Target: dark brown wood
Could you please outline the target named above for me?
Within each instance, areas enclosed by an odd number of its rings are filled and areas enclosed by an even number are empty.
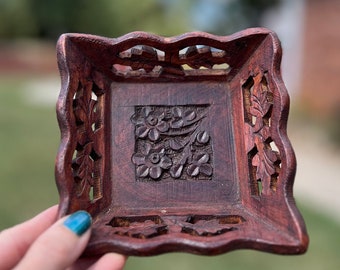
[[[83,208],[93,215],[93,234],[84,255],[97,255],[112,251],[130,255],[148,256],[173,251],[182,251],[199,254],[214,255],[241,248],[248,248],[283,254],[297,254],[305,252],[308,245],[308,238],[303,220],[295,206],[292,191],[296,165],[294,153],[286,134],[289,100],[280,72],[281,48],[276,35],[267,29],[256,28],[223,37],[197,32],[171,38],[165,38],[141,32],[136,32],[114,39],[82,34],[66,34],[60,37],[57,48],[62,87],[57,106],[57,112],[61,133],[61,143],[56,162],[56,180],[60,194],[60,217]]]

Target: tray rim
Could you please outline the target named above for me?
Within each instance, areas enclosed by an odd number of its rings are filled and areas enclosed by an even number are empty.
[[[66,183],[61,179],[66,179],[64,162],[72,139],[70,117],[64,109],[70,106],[67,96],[72,74],[68,67],[68,50],[66,44],[73,39],[85,40],[99,45],[103,43],[110,45],[127,43],[131,47],[131,41],[137,42],[146,41],[151,44],[158,43],[159,47],[176,46],[182,42],[196,41],[198,37],[223,43],[231,42],[245,36],[258,35],[264,35],[270,38],[273,45],[273,60],[271,69],[273,82],[279,90],[280,100],[280,107],[275,116],[278,122],[275,132],[282,144],[283,165],[286,169],[283,176],[284,182],[282,191],[286,206],[292,219],[296,222],[296,232],[292,234],[299,240],[294,239],[282,245],[277,244],[257,237],[250,238],[240,236],[230,240],[223,240],[214,246],[202,246],[194,241],[182,243],[176,238],[171,240],[169,236],[160,236],[164,242],[153,240],[148,240],[147,251],[140,251],[147,246],[131,247],[130,241],[119,241],[119,245],[114,241],[91,241],[86,252],[90,255],[96,252],[96,248],[107,245],[111,250],[128,254],[147,256],[173,251],[184,251],[201,254],[217,254],[240,248],[250,248],[285,254],[298,253],[305,253],[308,243],[308,238],[303,220],[293,200],[293,187],[296,165],[295,155],[287,136],[287,123],[289,107],[289,98],[281,77],[280,65],[282,52],[278,38],[272,31],[262,28],[256,28],[242,31],[229,36],[217,36],[202,32],[193,32],[174,37],[168,38],[142,32],[134,32],[115,39],[83,34],[65,34],[60,37],[57,47],[58,55],[58,63],[61,75],[62,85],[57,105],[57,113],[61,134],[61,141],[56,161],[56,180],[60,196],[59,217],[66,215],[72,202],[70,195],[70,183]],[[249,204],[257,204],[255,199],[241,204],[244,210],[248,210]],[[262,206],[259,199],[258,204],[249,208],[253,209]],[[258,213],[251,212],[249,216],[257,217]]]

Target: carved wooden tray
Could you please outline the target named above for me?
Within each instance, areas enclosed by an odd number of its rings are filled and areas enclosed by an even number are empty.
[[[96,255],[112,251],[130,255],[152,255],[174,251],[211,255],[242,248],[249,248],[284,254],[304,253],[309,243],[303,220],[295,206],[292,191],[296,165],[294,153],[286,134],[289,99],[280,74],[281,48],[276,35],[259,27],[223,37],[197,32],[171,38],[165,38],[137,31],[115,39],[82,34],[65,34],[59,39],[57,48],[62,87],[57,106],[57,112],[61,133],[61,143],[56,162],[56,180],[60,194],[60,217],[82,208],[89,211],[94,218],[93,233],[85,254]]]

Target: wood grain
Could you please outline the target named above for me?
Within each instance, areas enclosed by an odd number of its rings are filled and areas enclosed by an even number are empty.
[[[296,167],[295,155],[286,134],[289,105],[289,98],[281,77],[280,64],[282,54],[280,44],[275,34],[267,29],[253,28],[228,36],[216,36],[198,31],[171,38],[166,38],[142,32],[134,32],[118,38],[107,38],[83,34],[63,34],[58,41],[57,50],[62,86],[57,105],[57,113],[61,134],[61,142],[56,161],[56,181],[60,195],[60,217],[80,209],[89,210],[94,220],[92,236],[84,255],[92,256],[114,251],[128,255],[147,256],[176,251],[214,255],[241,248],[248,248],[283,254],[299,254],[307,251],[308,237],[302,217],[295,205],[292,191]]]

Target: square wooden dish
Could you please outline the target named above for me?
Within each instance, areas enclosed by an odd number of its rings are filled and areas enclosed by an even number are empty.
[[[118,38],[107,38],[83,34],[65,34],[60,37],[57,48],[62,87],[57,106],[57,113],[61,134],[61,142],[56,161],[56,180],[60,195],[60,217],[83,208],[93,216],[93,234],[84,255],[98,255],[108,252],[145,256],[174,251],[182,251],[199,254],[214,255],[241,248],[249,248],[284,254],[304,253],[308,244],[308,238],[303,220],[295,206],[292,191],[296,165],[294,153],[286,134],[289,100],[280,72],[281,48],[276,35],[267,29],[256,28],[246,30],[230,36],[216,36],[200,32],[189,33],[176,37],[166,38],[141,32],[134,32]]]

